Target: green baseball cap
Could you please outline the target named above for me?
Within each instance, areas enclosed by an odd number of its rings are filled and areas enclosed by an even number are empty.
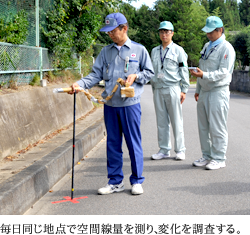
[[[202,28],[202,32],[203,31],[207,33],[209,33],[213,31],[217,28],[219,28],[223,27],[223,23],[221,19],[219,17],[215,16],[210,16],[206,19],[206,23],[205,27]]]
[[[159,26],[158,30],[162,29],[173,30],[174,32],[174,28],[172,23],[168,21],[164,21],[160,23],[160,28]]]

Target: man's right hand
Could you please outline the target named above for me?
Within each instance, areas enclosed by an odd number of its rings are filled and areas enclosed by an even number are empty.
[[[68,94],[72,94],[71,95],[75,93],[78,93],[80,91],[75,89],[75,88],[79,88],[80,86],[79,87],[78,83],[74,83],[71,85],[72,91],[68,92]]]
[[[198,101],[199,97],[199,93],[195,93],[195,95],[194,96],[196,101]]]

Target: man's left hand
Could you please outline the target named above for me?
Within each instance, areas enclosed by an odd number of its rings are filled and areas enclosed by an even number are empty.
[[[136,74],[131,74],[127,77],[126,82],[126,83],[130,84],[128,85],[131,86],[133,84],[137,76]]]
[[[191,75],[197,77],[201,77],[202,79],[203,75],[203,71],[197,67],[196,70],[197,68],[197,72],[193,71],[195,70],[190,70]]]
[[[181,105],[183,103],[186,97],[186,94],[182,92],[181,93],[180,97]]]

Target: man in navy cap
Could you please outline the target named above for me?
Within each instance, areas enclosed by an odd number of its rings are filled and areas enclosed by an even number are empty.
[[[206,25],[202,29],[207,35],[209,42],[205,44],[201,52],[201,58],[199,61],[199,68],[197,68],[197,72],[191,69],[191,74],[197,78],[195,98],[197,102],[197,110],[199,134],[202,153],[202,157],[199,159],[193,162],[193,165],[199,167],[204,167],[209,170],[218,169],[225,167],[227,145],[228,143],[227,120],[229,105],[229,95],[230,97],[229,85],[231,81],[234,67],[235,57],[235,51],[231,44],[225,40],[224,29],[222,20],[216,16],[211,16],[206,19]]]
[[[175,140],[174,149],[176,154],[175,159],[178,160],[185,160],[185,149],[183,124],[182,105],[184,101],[189,87],[189,74],[187,64],[187,59],[188,57],[183,48],[173,42],[172,38],[174,34],[174,28],[172,23],[168,21],[160,22],[159,33],[162,44],[154,48],[151,53],[151,57],[155,74],[151,81],[156,115],[157,120],[158,138],[159,151],[150,157],[154,160],[158,160],[170,157],[171,144],[170,129],[170,123],[171,123]]]
[[[102,80],[105,80],[105,91],[101,94],[104,99],[112,92],[118,78],[121,78],[134,88],[135,96],[130,98],[122,98],[120,92],[120,86],[110,100],[104,104],[104,117],[107,133],[107,168],[109,181],[106,186],[98,190],[98,194],[109,194],[115,192],[119,192],[124,190],[124,186],[123,179],[124,177],[122,169],[123,163],[122,140],[124,135],[126,143],[128,148],[131,161],[131,167],[132,173],[130,177],[130,182],[132,186],[131,193],[135,195],[142,194],[143,192],[142,184],[144,180],[143,174],[143,153],[141,143],[141,134],[140,129],[141,113],[140,100],[143,89],[143,85],[147,83],[154,74],[153,68],[151,62],[150,57],[145,47],[130,40],[127,35],[128,27],[128,23],[126,17],[120,13],[113,13],[105,17],[105,25],[100,31],[108,34],[114,43],[104,47],[98,56],[90,74],[80,80],[72,85],[73,93],[78,86],[88,89]]]

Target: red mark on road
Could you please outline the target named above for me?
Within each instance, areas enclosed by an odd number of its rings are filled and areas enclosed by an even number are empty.
[[[66,199],[67,200],[56,201],[51,203],[54,204],[59,203],[68,202],[68,201],[73,203],[76,204],[74,203],[78,203],[80,202],[76,200],[78,200],[88,198],[87,196],[76,198],[71,199],[71,197],[67,196],[66,197],[62,197]]]

